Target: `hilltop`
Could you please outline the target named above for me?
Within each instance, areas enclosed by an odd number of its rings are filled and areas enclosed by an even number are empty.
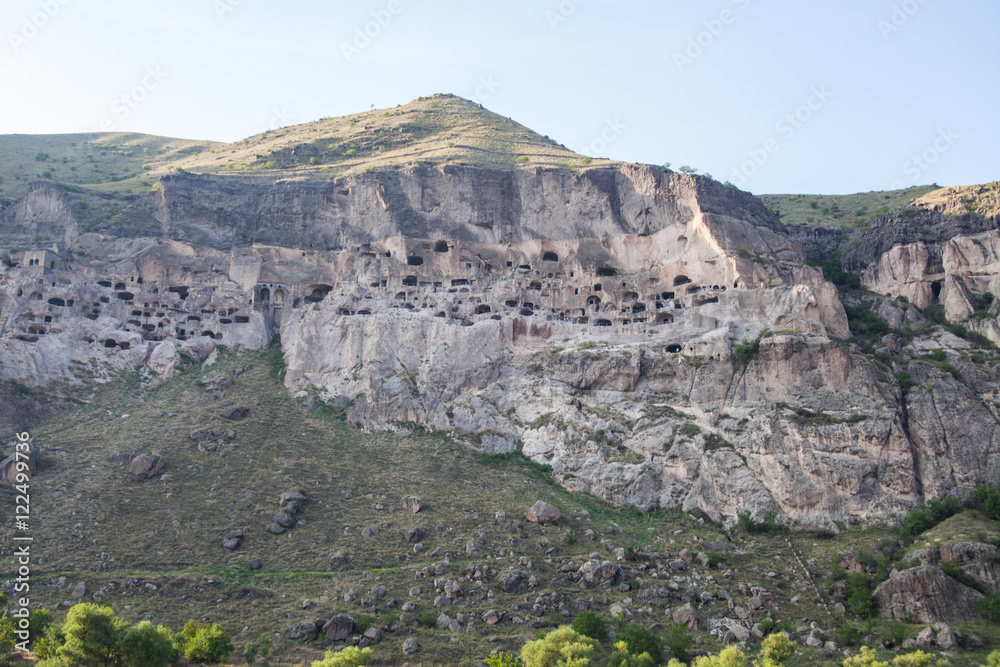
[[[451,95],[434,95],[389,109],[374,110],[336,118],[330,118],[268,131],[234,143],[195,141],[126,133],[100,133],[57,135],[0,135],[0,197],[23,197],[32,181],[49,180],[86,187],[101,192],[131,193],[149,190],[158,178],[180,169],[199,174],[251,173],[268,180],[329,179],[367,171],[425,166],[460,165],[512,170],[519,167],[573,168],[592,164],[612,164],[607,160],[595,160],[575,153],[513,121],[468,100]]]

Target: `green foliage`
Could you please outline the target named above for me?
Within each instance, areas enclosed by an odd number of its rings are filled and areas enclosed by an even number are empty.
[[[880,661],[879,662],[876,651],[866,646],[862,646],[858,654],[845,659],[843,663],[843,667],[889,667],[888,662]]]
[[[362,667],[369,664],[372,658],[373,650],[370,648],[359,648],[355,646],[349,646],[339,652],[328,651],[322,661],[314,661],[311,667]]]
[[[762,643],[761,655],[763,659],[760,667],[768,667],[782,665],[784,661],[790,657],[793,651],[791,643],[786,635],[782,633],[775,633],[766,637]]]
[[[938,362],[944,362],[946,359],[946,355],[942,349],[934,349],[927,356],[930,360]]]
[[[524,663],[515,655],[511,653],[500,651],[498,653],[488,656],[486,660],[487,667],[523,667]]]
[[[29,613],[29,625],[28,629],[31,640],[31,645],[35,646],[38,641],[44,639],[48,630],[52,625],[54,620],[52,615],[48,610],[42,609],[38,609]]]
[[[716,656],[702,656],[697,658],[691,663],[691,667],[748,667],[749,663],[747,656],[741,650],[734,646],[731,646],[726,648]]]
[[[421,626],[429,628],[435,627],[436,623],[436,619],[434,615],[430,612],[422,612],[418,617],[418,622]]]
[[[755,359],[759,356],[761,336],[753,340],[744,340],[737,344],[733,348],[733,365],[737,368],[744,368]]]
[[[676,624],[667,628],[663,634],[663,643],[673,656],[680,660],[685,662],[689,660],[690,656],[689,652],[695,641],[683,624]]]
[[[177,654],[173,644],[173,637],[171,631],[163,626],[155,627],[148,621],[144,621],[126,630],[120,640],[118,649],[121,667],[164,667],[176,660]]]
[[[688,165],[683,165],[678,168],[681,173],[688,174],[695,174],[699,171],[698,169]]]
[[[975,508],[979,509],[989,518],[995,520],[1000,520],[1000,487],[990,484],[985,484],[976,488],[974,492],[971,505]]]
[[[858,573],[851,573],[847,578],[846,586],[847,590],[847,606],[850,611],[861,618],[867,619],[873,617],[875,613],[875,604],[871,588],[871,579],[868,574]]]
[[[760,523],[753,520],[748,510],[737,514],[737,528],[742,532],[750,534],[771,534],[778,531],[779,527],[776,523],[776,515],[774,511],[769,510],[763,513]]]
[[[371,627],[373,623],[373,619],[370,615],[366,614],[361,614],[355,621],[356,628],[358,633],[364,633],[367,629]]]
[[[575,632],[592,639],[600,643],[606,642],[608,638],[608,623],[593,612],[588,610],[580,613],[573,623],[572,628]]]
[[[660,663],[654,662],[654,659],[647,653],[633,654],[629,651],[628,646],[623,640],[615,644],[616,651],[612,655],[608,663],[608,667],[657,667]]]
[[[718,552],[710,551],[706,553],[708,566],[710,568],[717,568],[724,560],[724,556]]]
[[[1000,598],[994,595],[989,595],[977,600],[977,607],[984,617],[995,623],[1000,623]]]
[[[528,156],[525,156],[521,155],[523,156],[518,156],[515,160],[515,162],[520,164],[527,163],[531,160]]]
[[[312,157],[308,160],[310,165],[315,165],[319,164],[319,159],[316,157]]]
[[[249,665],[253,665],[259,652],[259,646],[255,644],[247,644],[244,648],[243,654],[243,658],[245,662]]]
[[[636,656],[647,653],[654,659],[656,666],[663,663],[663,641],[647,629],[637,624],[628,624],[621,632],[616,635],[616,642],[625,642],[631,655]]]
[[[529,642],[521,648],[521,657],[526,667],[587,667],[590,663],[590,657],[594,652],[597,645],[596,641],[590,638],[579,634],[568,626],[561,626],[540,639]]]
[[[901,528],[897,531],[901,539],[911,538],[919,535],[958,513],[963,509],[957,498],[949,496],[942,499],[933,498],[927,501],[923,507],[913,511],[903,519]]]
[[[1000,667],[1000,650],[995,650],[988,655],[987,660],[987,664],[983,667]]]
[[[264,658],[268,658],[271,650],[273,641],[270,636],[266,635],[262,635],[259,641],[259,650],[260,656]]]
[[[192,638],[187,642],[184,653],[188,661],[195,664],[203,664],[216,663],[226,659],[234,649],[227,632],[217,624],[212,624],[211,626],[199,628]]]
[[[837,636],[840,642],[846,646],[851,646],[859,644],[861,640],[861,633],[856,627],[849,625],[843,625],[838,628],[837,632]]]
[[[948,667],[949,663],[946,659],[936,659],[931,655],[920,650],[910,653],[898,656],[894,658],[892,663],[893,667]]]
[[[72,606],[63,625],[65,642],[58,652],[58,657],[63,658],[80,667],[101,667],[110,664],[118,658],[117,649],[118,643],[126,627],[125,622],[115,616],[111,608],[90,603],[83,603]]]
[[[872,302],[864,301],[855,306],[845,303],[844,306],[851,330],[855,336],[862,337],[880,338],[890,332],[889,324],[872,310]]]
[[[824,278],[841,289],[861,289],[860,275],[848,272],[843,270],[839,260],[835,258],[828,259],[816,259],[810,260],[806,263],[812,266],[821,268],[823,271]]]

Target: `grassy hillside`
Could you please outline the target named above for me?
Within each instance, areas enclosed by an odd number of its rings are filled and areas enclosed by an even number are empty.
[[[189,366],[182,374],[152,388],[137,373],[104,385],[84,405],[30,430],[43,451],[39,474],[32,481],[34,600],[63,614],[79,581],[86,584],[84,600],[103,599],[131,623],[148,617],[177,629],[190,618],[221,622],[239,650],[265,633],[274,635],[275,654],[284,661],[303,662],[322,656],[321,643],[299,644],[279,634],[290,625],[344,612],[359,620],[366,613],[385,635],[375,647],[376,664],[475,664],[497,647],[516,651],[540,626],[572,622],[582,602],[613,624],[612,604],[621,604],[644,625],[672,625],[671,612],[693,598],[706,618],[728,612],[727,597],[747,609],[749,585],[773,592],[777,606],[753,612],[754,620],[792,631],[815,620],[835,642],[839,626],[852,625],[872,639],[914,637],[923,627],[831,615],[828,591],[838,572],[833,554],[851,548],[877,552],[891,534],[884,528],[849,529],[838,534],[725,532],[703,519],[673,510],[644,514],[560,489],[541,468],[517,456],[485,457],[453,443],[442,434],[418,433],[408,437],[360,432],[328,408],[310,411],[281,386],[282,359],[274,348],[266,353],[224,350],[214,367]],[[638,547],[650,558],[621,561],[624,579],[610,587],[583,590],[566,577],[591,557],[615,561],[618,547],[628,554]],[[419,616],[481,614],[492,608],[525,621],[487,626],[480,620],[461,633],[421,626]],[[279,509],[279,495],[294,489],[308,495],[297,526],[279,537],[264,530]],[[166,459],[165,477],[147,482],[128,481],[129,460],[137,453],[154,453]],[[524,521],[524,511],[539,498],[559,507],[564,517],[557,526],[541,528]],[[977,664],[996,637],[991,626],[972,624],[955,627],[986,640],[987,647],[952,660],[952,666]],[[697,558],[675,572],[670,566],[685,550],[714,553],[722,567],[704,566]],[[789,665],[839,664],[843,656],[824,657],[800,645]],[[450,607],[434,608],[446,580],[459,583],[463,592]],[[519,569],[527,580],[514,592],[500,591],[499,575]],[[427,506],[416,515],[398,507],[401,497],[419,495]],[[648,588],[676,584],[674,596],[647,603]],[[250,407],[249,417],[234,423],[220,417],[231,405]],[[409,527],[426,531],[419,552],[401,536]],[[693,633],[708,651],[721,649],[720,639],[702,630]],[[403,639],[413,636],[420,642],[421,652],[408,658],[400,653]],[[216,428],[222,434],[198,446],[190,432]],[[244,534],[240,548],[224,551],[221,541],[237,532]],[[14,560],[10,542],[0,543],[0,558],[11,568]],[[344,567],[331,568],[330,557],[339,552],[348,558]],[[4,502],[13,505],[13,489],[0,489]],[[223,377],[234,382],[225,389],[211,383]],[[612,648],[607,644],[597,664],[603,664]],[[478,567],[485,580],[469,579]]]
[[[114,192],[139,192],[150,189],[157,178],[176,169],[217,174],[252,172],[272,179],[329,178],[370,170],[396,169],[412,166],[468,165],[504,169],[537,166],[567,168],[611,162],[583,157],[507,118],[484,109],[480,105],[452,95],[435,95],[393,108],[316,121],[267,132],[231,144],[183,140],[127,133],[60,135],[0,135],[0,196],[12,198],[23,196],[31,183],[44,178]]]
[[[848,195],[797,195],[793,194],[761,195],[760,199],[771,209],[778,211],[784,224],[849,230],[863,229],[876,217],[904,207],[915,199],[935,190],[939,186],[915,186],[904,190],[878,191]]]
[[[138,191],[152,184],[149,172],[190,154],[209,149],[220,144],[127,133],[87,133],[58,135],[0,135],[0,197],[16,198],[23,196],[32,182],[47,179],[70,184]]]

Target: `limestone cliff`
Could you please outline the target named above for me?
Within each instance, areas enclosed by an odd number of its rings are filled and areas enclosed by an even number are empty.
[[[54,185],[39,185],[1,213],[5,238],[43,233],[62,240],[61,247],[9,252],[0,295],[0,377],[38,385],[145,365],[160,376],[172,374],[184,353],[201,359],[219,344],[264,348],[279,333],[290,392],[343,407],[349,420],[370,429],[434,428],[490,453],[515,450],[552,466],[555,478],[566,487],[645,508],[678,504],[721,518],[773,510],[789,520],[814,525],[904,510],[931,494],[964,493],[998,474],[1000,436],[993,408],[982,397],[997,394],[996,377],[977,371],[962,381],[933,368],[902,388],[891,368],[843,341],[852,334],[836,289],[804,262],[801,248],[757,198],[713,181],[645,166],[623,165],[581,170],[528,168],[507,170],[452,166],[363,173],[325,181],[289,181],[180,174],[163,178],[155,192],[127,198],[130,222],[143,234],[88,232],[80,193]],[[936,254],[914,246],[870,269],[865,279],[920,304],[937,295],[927,278]],[[944,272],[980,272],[996,260],[990,243],[955,238],[941,252]],[[952,289],[945,280],[940,293],[948,304]]]

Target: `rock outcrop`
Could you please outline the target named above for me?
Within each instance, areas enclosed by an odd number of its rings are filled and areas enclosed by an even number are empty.
[[[946,622],[967,622],[981,619],[976,603],[983,596],[976,591],[963,585],[937,568],[929,565],[922,565],[892,575],[875,590],[874,597],[881,615],[899,621],[927,623]]]
[[[980,397],[998,389],[996,378],[983,377],[971,386],[946,374],[912,370],[916,385],[905,392],[875,360],[841,343],[851,332],[836,289],[805,263],[801,248],[756,198],[708,179],[625,164],[579,171],[535,169],[503,171],[468,167],[414,168],[319,181],[273,182],[180,174],[163,179],[157,192],[133,202],[155,222],[157,238],[112,238],[78,230],[70,190],[39,186],[3,213],[4,230],[60,229],[68,247],[29,250],[14,258],[0,291],[0,377],[34,385],[76,381],[81,369],[100,377],[145,365],[160,379],[212,354],[217,344],[263,349],[279,334],[290,392],[313,391],[367,429],[441,430],[486,453],[522,451],[568,488],[644,509],[678,504],[730,522],[740,510],[810,525],[907,510],[928,495],[965,494],[1000,470],[1000,426]],[[905,268],[886,260],[888,288],[920,300],[936,293],[922,284],[936,254],[915,247]],[[957,242],[943,254],[946,267],[971,262],[969,250]],[[246,418],[242,406],[232,406],[224,418]]]

